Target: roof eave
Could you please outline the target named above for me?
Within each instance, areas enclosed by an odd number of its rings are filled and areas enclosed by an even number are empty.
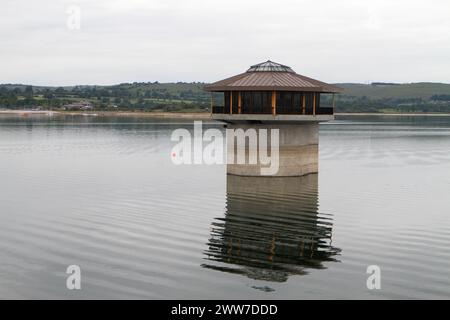
[[[278,86],[280,87],[274,86],[218,86],[208,85],[204,87],[204,91],[213,92],[236,91],[292,91],[309,92],[332,93],[339,93],[343,92],[343,89],[338,87],[333,86],[332,88],[314,87],[290,87]]]

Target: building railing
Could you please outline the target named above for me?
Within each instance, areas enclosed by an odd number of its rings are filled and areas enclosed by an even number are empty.
[[[212,109],[212,113],[215,114],[224,114],[225,112],[225,107],[223,106],[213,106]]]
[[[334,113],[334,108],[332,107],[320,107],[316,109],[316,114],[319,115],[333,115]]]
[[[332,107],[318,107],[315,111],[311,108],[306,108],[304,109],[300,108],[297,110],[292,110],[292,108],[286,108],[277,106],[280,112],[278,112],[275,114],[284,115],[333,115],[333,111],[334,111]],[[239,113],[239,108],[233,106],[233,111],[230,113],[230,107],[218,106],[212,106],[212,113],[214,114],[271,114],[271,112],[255,112],[252,110],[251,112],[247,112],[241,108]]]

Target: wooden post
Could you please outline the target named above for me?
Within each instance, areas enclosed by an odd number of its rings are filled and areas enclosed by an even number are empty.
[[[276,114],[276,91],[274,91],[276,90],[272,91],[272,97],[271,101],[272,115],[275,116]]]
[[[313,115],[316,115],[316,93],[313,93]]]
[[[304,116],[306,112],[306,94],[304,93],[302,93],[302,112]]]
[[[230,114],[233,114],[232,106],[233,104],[233,93],[234,92],[230,91],[230,107],[229,105],[230,109]]]
[[[238,94],[238,113],[241,114],[242,112],[242,102],[241,95],[241,91],[239,91]]]
[[[213,112],[213,103],[214,105],[213,100],[213,92],[211,92],[210,107],[210,113],[212,116]]]

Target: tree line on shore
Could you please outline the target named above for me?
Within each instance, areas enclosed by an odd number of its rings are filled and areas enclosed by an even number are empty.
[[[138,83],[134,82],[110,86],[86,86],[52,87],[6,84],[0,86],[0,108],[13,109],[30,109],[63,110],[75,104],[89,104],[93,110],[142,111],[176,111],[205,112],[209,110],[210,102],[210,94],[202,90],[205,83],[196,82],[192,83],[179,82],[175,83]],[[354,84],[341,84],[345,91],[336,97],[336,112],[450,112],[450,85],[440,84],[389,84],[375,83],[370,85]],[[214,100],[218,104],[223,103],[221,95],[217,94]]]

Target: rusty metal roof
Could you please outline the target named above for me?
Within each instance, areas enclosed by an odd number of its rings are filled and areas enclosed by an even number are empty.
[[[205,91],[264,91],[268,90],[289,91],[304,91],[330,93],[342,92],[341,88],[295,73],[290,67],[273,62],[269,60],[268,61],[252,66],[246,72],[205,86]]]

